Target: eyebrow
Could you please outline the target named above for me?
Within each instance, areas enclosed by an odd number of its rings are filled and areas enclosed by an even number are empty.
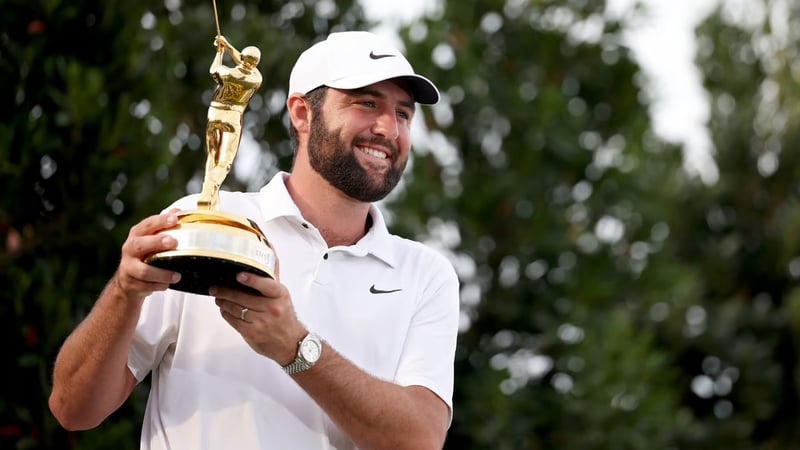
[[[355,96],[358,95],[363,95],[370,96],[382,99],[386,99],[388,97],[380,91],[367,87],[363,87],[361,88],[351,89],[346,91]],[[412,99],[412,101],[399,101],[400,105],[410,109],[413,113],[415,110],[415,103]]]

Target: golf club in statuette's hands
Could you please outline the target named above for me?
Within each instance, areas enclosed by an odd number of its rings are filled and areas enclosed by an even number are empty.
[[[235,281],[235,274],[243,271],[274,278],[275,255],[263,233],[253,220],[222,211],[219,199],[219,189],[231,168],[241,140],[244,112],[250,100],[261,84],[262,77],[256,66],[261,58],[259,48],[249,46],[239,52],[220,33],[217,19],[216,53],[209,72],[217,85],[209,108],[206,135],[207,154],[202,191],[197,202],[197,209],[178,212],[178,225],[159,233],[173,236],[178,242],[176,249],[153,254],[145,260],[149,264],[181,273],[181,280],[170,287],[177,290],[207,295],[209,287],[216,285],[248,289]],[[227,53],[236,66],[230,67],[223,65],[223,57]],[[216,1],[214,11],[216,20]]]

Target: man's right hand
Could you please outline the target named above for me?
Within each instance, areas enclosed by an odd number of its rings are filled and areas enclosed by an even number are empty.
[[[173,209],[165,214],[148,217],[131,228],[128,236],[122,247],[121,260],[116,272],[101,294],[89,314],[64,342],[55,363],[53,373],[53,388],[49,401],[50,408],[57,420],[68,430],[82,430],[95,427],[123,404],[137,384],[137,380],[127,366],[127,358],[144,298],[155,291],[163,291],[180,279],[180,274],[153,266],[144,262],[149,255],[178,247],[175,238],[157,233],[178,224],[177,209]]]
[[[146,218],[131,228],[128,236],[122,247],[121,260],[117,271],[112,280],[120,291],[128,298],[132,300],[142,300],[148,295],[156,291],[163,291],[181,279],[179,273],[155,267],[144,262],[148,256],[160,252],[175,249],[177,245],[177,240],[170,236],[157,234],[158,232],[176,226],[178,219],[176,213],[178,209],[173,209],[167,213]]]

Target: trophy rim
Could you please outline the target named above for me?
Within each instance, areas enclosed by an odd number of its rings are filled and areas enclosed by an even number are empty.
[[[236,227],[255,234],[267,244],[268,240],[258,225],[252,220],[242,216],[217,210],[194,209],[181,211],[177,213],[178,220],[177,229],[182,225],[209,223],[219,225],[226,225]]]

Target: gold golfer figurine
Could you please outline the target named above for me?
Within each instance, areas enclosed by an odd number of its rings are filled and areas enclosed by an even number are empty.
[[[233,47],[224,36],[218,35],[215,41],[217,52],[209,71],[217,86],[208,110],[208,120],[206,132],[207,155],[203,185],[198,202],[198,209],[219,210],[219,188],[230,170],[239,147],[242,135],[243,119],[244,112],[250,100],[261,84],[262,76],[256,67],[260,59],[260,49],[250,45],[240,52]],[[223,57],[226,51],[236,65],[232,67],[223,66]]]

